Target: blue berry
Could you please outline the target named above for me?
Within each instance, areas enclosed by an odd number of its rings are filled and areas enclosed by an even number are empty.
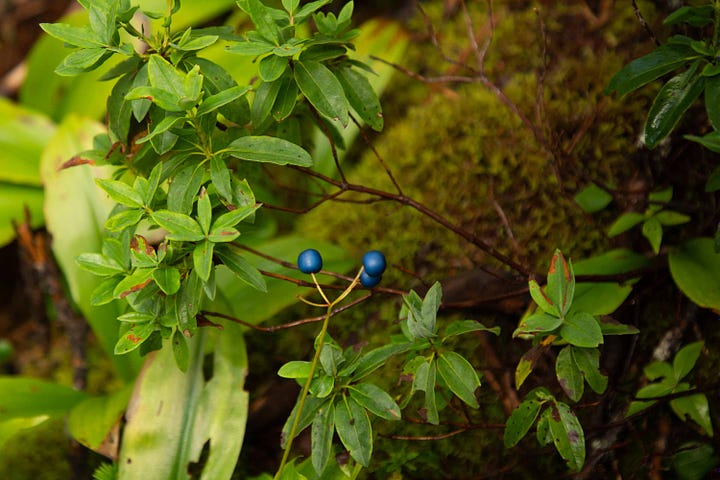
[[[360,281],[363,286],[367,288],[371,288],[374,287],[380,283],[382,279],[382,275],[378,275],[376,276],[370,275],[364,270],[360,276]]]
[[[372,250],[365,253],[362,259],[362,263],[365,271],[368,275],[373,276],[382,276],[386,268],[386,261],[385,257],[383,253],[377,250]]]
[[[323,263],[320,253],[314,249],[306,249],[299,254],[297,261],[299,270],[305,274],[318,273],[322,269]]]

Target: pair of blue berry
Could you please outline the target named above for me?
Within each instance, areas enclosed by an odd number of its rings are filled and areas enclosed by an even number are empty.
[[[362,259],[363,270],[360,276],[360,281],[363,286],[367,288],[372,288],[379,284],[386,267],[386,260],[384,254],[377,250],[372,250],[365,253]],[[307,249],[298,254],[298,267],[301,272],[308,274],[318,273],[322,268],[322,255],[315,249]]]

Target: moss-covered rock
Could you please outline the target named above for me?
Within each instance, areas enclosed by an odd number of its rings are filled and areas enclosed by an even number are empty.
[[[21,431],[13,436],[3,447],[0,451],[0,478],[7,480],[66,480],[74,476],[68,457],[70,441],[65,432],[65,423],[63,419],[53,419],[42,423],[34,427]]]
[[[609,218],[587,215],[573,202],[572,195],[589,181],[613,182],[627,177],[633,169],[632,161],[648,98],[642,94],[620,101],[603,95],[610,78],[628,59],[612,51],[633,13],[619,10],[605,31],[584,31],[572,27],[573,37],[560,44],[559,38],[578,18],[576,5],[542,10],[548,43],[548,67],[542,70],[543,46],[537,13],[531,8],[520,11],[498,7],[493,42],[486,57],[486,71],[520,112],[535,125],[535,132],[494,92],[479,81],[429,90],[421,84],[401,96],[406,99],[421,92],[426,98],[413,104],[402,119],[394,122],[376,141],[377,150],[398,179],[403,191],[462,228],[471,231],[500,252],[526,263],[531,269],[542,272],[548,253],[560,247],[571,256],[580,257],[609,246],[602,228]],[[460,271],[492,263],[488,256],[444,227],[406,207],[393,202],[378,202],[365,205],[329,203],[304,217],[299,227],[304,233],[335,242],[359,255],[369,247],[383,249],[390,260],[424,276],[429,281]],[[349,176],[351,182],[394,191],[388,176],[372,152],[366,153]],[[438,34],[450,55],[464,56],[472,66],[474,57],[458,48],[466,25],[460,15]],[[420,63],[435,47],[413,47],[409,61]],[[410,68],[433,75],[431,66],[414,64]],[[475,25],[485,25],[484,10],[476,12]],[[439,8],[437,1],[425,7],[429,15]],[[388,271],[391,282],[401,278]],[[458,67],[458,74],[471,75]]]

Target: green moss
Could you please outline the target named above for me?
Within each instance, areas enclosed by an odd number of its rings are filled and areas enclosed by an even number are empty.
[[[7,480],[66,480],[73,477],[72,469],[67,457],[69,444],[69,440],[65,432],[64,419],[55,419],[46,421],[35,427],[20,432],[7,442],[0,452],[0,478]]]

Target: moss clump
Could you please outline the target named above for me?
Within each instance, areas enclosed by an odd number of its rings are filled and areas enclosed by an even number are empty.
[[[602,94],[609,79],[627,59],[613,53],[607,42],[608,34],[595,33],[581,39],[582,48],[569,50],[559,46],[548,54],[553,59],[544,75],[543,115],[536,117],[538,84],[537,61],[541,55],[537,16],[531,8],[524,11],[502,10],[493,41],[508,57],[503,63],[502,89],[528,119],[535,121],[547,140],[539,142],[528,127],[492,91],[475,83],[433,93],[422,103],[413,105],[403,120],[394,124],[380,136],[375,146],[398,179],[405,193],[478,236],[506,255],[525,261],[533,270],[543,271],[548,253],[560,247],[571,256],[580,257],[609,246],[602,229],[608,218],[585,215],[572,200],[572,194],[588,181],[578,178],[578,174],[605,182],[627,176],[634,166],[628,161],[636,151],[635,138],[643,123],[645,98],[642,94],[619,102]],[[389,201],[361,206],[337,203],[316,210],[301,220],[299,228],[307,234],[336,242],[359,255],[368,247],[383,249],[391,262],[399,263],[429,280],[491,262],[486,255],[451,232],[414,211]],[[366,153],[349,177],[352,182],[393,191],[392,185],[372,153]],[[545,19],[552,46],[552,34],[572,21],[567,8],[547,11],[555,17]],[[497,210],[502,209],[515,240],[511,238]],[[488,53],[488,65],[498,65],[501,60]],[[625,26],[625,16],[614,23]],[[399,280],[390,271],[389,281]]]
[[[42,423],[35,427],[24,430],[13,436],[0,451],[0,478],[7,480],[66,480],[74,477],[70,462],[67,457],[69,449],[69,440],[65,432],[64,421],[60,419],[54,419]]]

